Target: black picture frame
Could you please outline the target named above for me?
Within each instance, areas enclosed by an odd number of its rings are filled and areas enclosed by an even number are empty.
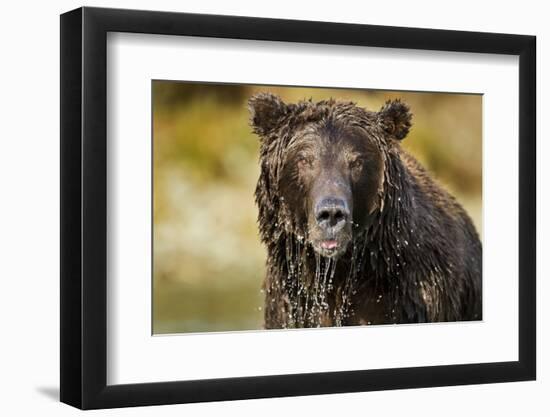
[[[97,8],[84,7],[61,15],[61,306],[60,310],[61,330],[61,401],[82,409],[88,409],[319,394],[534,380],[536,376],[536,47],[536,38],[532,36],[302,21]],[[516,55],[519,59],[519,241],[519,361],[505,362],[266,376],[119,385],[107,385],[107,312],[107,182],[106,41],[108,32],[121,32],[344,45]]]

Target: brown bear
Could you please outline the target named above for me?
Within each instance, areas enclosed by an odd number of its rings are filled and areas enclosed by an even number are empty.
[[[260,236],[267,249],[266,275],[263,287],[265,294],[265,328],[285,328],[478,320],[482,319],[482,246],[472,221],[456,200],[435,182],[421,165],[399,145],[410,130],[412,116],[408,106],[399,100],[389,101],[377,112],[364,109],[354,103],[332,100],[287,104],[272,94],[260,93],[249,100],[251,126],[260,139],[260,174],[255,193]]]

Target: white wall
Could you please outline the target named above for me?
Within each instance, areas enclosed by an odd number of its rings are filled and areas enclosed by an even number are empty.
[[[77,411],[57,402],[58,382],[58,357],[59,193],[59,13],[81,6],[80,2],[65,0],[51,4],[47,2],[4,2],[2,9],[0,116],[2,121],[0,163],[0,187],[3,196],[0,206],[0,240],[1,250],[0,275],[3,284],[0,301],[2,336],[0,363],[0,408],[5,415],[17,415],[35,412],[56,415],[74,415]],[[550,177],[550,164],[542,168],[543,155],[548,155],[550,145],[540,139],[550,131],[546,126],[541,130],[542,114],[548,111],[549,83],[542,75],[549,72],[550,34],[544,2],[527,0],[509,5],[502,1],[491,4],[467,0],[449,3],[399,0],[368,2],[341,1],[324,3],[316,2],[279,1],[266,3],[255,0],[147,1],[88,1],[87,5],[206,13],[243,15],[419,27],[533,34],[538,38],[539,205],[538,339],[539,359],[537,382],[368,393],[156,407],[99,412],[100,415],[182,415],[294,415],[300,412],[322,416],[356,412],[368,414],[424,416],[507,415],[548,415],[550,408],[547,396],[550,391],[550,367],[547,357],[550,331],[545,322],[550,316],[550,307],[542,301],[550,295],[547,278],[550,269],[543,259],[549,248],[549,221],[540,214],[550,210],[548,187],[543,191],[543,185]]]

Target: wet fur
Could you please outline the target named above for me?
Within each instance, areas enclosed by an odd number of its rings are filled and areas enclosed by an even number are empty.
[[[329,100],[316,103],[306,101],[295,104],[285,104],[276,96],[261,94],[250,99],[251,125],[261,139],[260,158],[261,171],[255,194],[259,211],[258,220],[261,239],[267,248],[267,270],[264,283],[265,299],[265,328],[306,327],[475,320],[481,319],[481,289],[482,249],[478,235],[469,217],[455,199],[436,183],[414,158],[401,148],[400,143],[411,126],[411,116],[407,106],[399,101],[389,102],[378,112],[365,110],[352,103]],[[376,198],[376,208],[353,232],[353,240],[344,254],[335,259],[324,258],[317,255],[308,243],[307,225],[293,214],[303,208],[291,206],[281,198],[280,188],[293,179],[283,175],[286,156],[293,144],[296,132],[310,125],[320,127],[329,125],[362,129],[377,148],[383,162],[382,184],[375,196],[354,195],[354,198]]]

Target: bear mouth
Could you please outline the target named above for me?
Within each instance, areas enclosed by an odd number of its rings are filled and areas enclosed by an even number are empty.
[[[336,239],[323,239],[314,243],[313,246],[316,252],[325,257],[330,258],[336,257],[343,253],[347,247],[347,243],[341,241]]]

